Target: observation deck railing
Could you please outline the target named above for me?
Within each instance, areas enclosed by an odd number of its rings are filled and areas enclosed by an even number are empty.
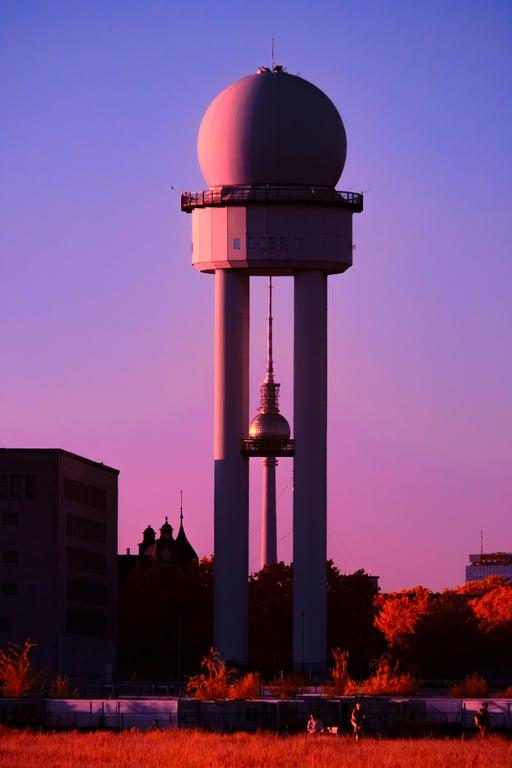
[[[271,439],[247,438],[241,440],[241,451],[243,455],[257,457],[261,457],[294,456],[295,450],[295,444],[293,439]]]
[[[181,209],[185,212],[191,212],[194,208],[219,207],[230,205],[271,204],[293,204],[297,203],[345,208],[357,213],[363,211],[363,195],[359,193],[336,190],[329,187],[315,186],[248,185],[217,187],[195,192],[184,192],[181,196]]]

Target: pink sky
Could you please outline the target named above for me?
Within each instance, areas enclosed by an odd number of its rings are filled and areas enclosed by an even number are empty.
[[[510,183],[511,63],[509,34],[512,10],[506,2],[358,3],[261,2],[253,6],[240,2],[204,7],[153,2],[47,4],[29,1],[0,7],[0,159],[2,364],[0,370],[0,445],[64,448],[120,468],[120,549],[135,547],[146,524],[178,523],[179,491],[183,488],[186,531],[200,555],[213,552],[212,411],[213,280],[190,267],[190,217],[180,212],[177,191],[203,187],[194,149],[200,119],[210,100],[227,84],[269,62],[271,36],[277,38],[277,61],[321,87],[339,107],[348,135],[348,161],[338,188],[365,192],[365,212],[355,219],[355,266],[344,275],[330,278],[329,441],[329,554],[344,572],[362,568],[380,576],[384,590],[422,583],[435,589],[462,582],[468,553],[478,550],[482,527],[487,550],[512,550],[511,481],[512,423]],[[291,419],[292,283],[283,277],[275,286],[276,374],[282,385],[282,411]],[[265,284],[255,278],[252,290],[252,411],[256,410],[264,363]],[[288,562],[291,555],[291,464],[281,460],[278,479],[280,556]],[[257,568],[259,539],[259,463],[252,460],[251,569]]]

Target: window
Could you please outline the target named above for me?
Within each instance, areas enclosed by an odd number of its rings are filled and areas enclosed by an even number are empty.
[[[250,249],[254,249],[256,246],[256,238],[252,236],[249,236],[248,239],[248,248]]]
[[[266,245],[266,238],[264,237],[259,237],[259,249],[265,249]]]
[[[2,562],[4,563],[15,564],[19,562],[19,553],[16,551],[12,551],[6,550],[2,552]]]
[[[11,497],[16,498],[21,498],[22,494],[22,475],[10,475],[10,493]]]
[[[0,476],[0,499],[6,498],[7,496],[7,479],[8,481],[7,475],[3,474],[1,475]]]
[[[66,629],[67,633],[72,634],[95,636],[105,636],[106,632],[106,620],[104,614],[96,612],[68,611],[66,614]]]
[[[7,596],[14,596],[18,595],[18,583],[2,583],[2,595]]]
[[[25,498],[36,498],[37,492],[36,475],[25,475]]]
[[[269,239],[269,249],[274,250],[276,249],[276,240],[275,236],[270,236]]]
[[[103,489],[66,477],[64,479],[64,499],[103,510],[106,508],[106,493]]]
[[[18,525],[18,512],[3,512],[2,517],[2,521],[4,525]]]
[[[68,601],[97,605],[104,605],[106,602],[106,585],[102,582],[98,583],[86,581],[82,581],[78,579],[67,579],[66,586],[66,597]]]
[[[233,248],[239,250],[241,249],[241,239],[239,238],[234,238],[233,243]]]
[[[280,237],[279,238],[279,249],[282,250],[287,250],[287,238],[282,236]]]
[[[106,537],[106,526],[104,522],[89,519],[79,516],[71,514],[67,514],[67,535],[72,537],[94,542],[99,543],[105,543]]]
[[[67,547],[67,567],[70,569],[103,575],[106,571],[106,561],[105,554],[73,547]]]
[[[0,632],[10,632],[12,629],[12,617],[0,616]]]
[[[295,247],[297,250],[301,250],[302,248],[302,238],[295,238]]]

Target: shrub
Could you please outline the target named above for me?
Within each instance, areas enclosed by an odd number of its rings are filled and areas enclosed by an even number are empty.
[[[303,676],[295,673],[292,673],[275,680],[273,683],[268,686],[268,690],[271,695],[281,699],[288,699],[295,698],[304,688],[306,684]]]
[[[32,691],[37,681],[37,677],[32,668],[29,656],[31,649],[36,645],[28,638],[22,646],[14,643],[9,643],[8,647],[6,651],[0,650],[0,679],[4,696],[20,697]]]
[[[390,658],[385,654],[378,661],[374,663],[374,672],[366,679],[360,682],[349,680],[346,688],[345,693],[350,694],[397,695],[409,695],[417,692],[419,686],[419,682],[414,676],[407,672],[400,672],[398,662],[392,662]]]
[[[186,695],[202,700],[226,699],[228,696],[228,690],[230,682],[235,673],[234,669],[228,667],[214,648],[211,648],[207,656],[204,657],[201,663],[202,672],[189,678],[185,691]]]
[[[58,675],[55,679],[50,687],[48,694],[50,698],[78,698],[79,694],[77,689],[72,687],[69,676],[65,675]]]
[[[330,671],[331,684],[324,686],[324,693],[328,695],[340,696],[346,694],[348,689],[354,684],[350,678],[348,672],[348,661],[349,655],[347,650],[342,650],[337,648],[332,651],[334,663]]]
[[[470,674],[461,682],[457,684],[450,689],[450,695],[457,698],[466,697],[486,697],[489,692],[487,681],[477,673]]]
[[[196,676],[190,677],[185,690],[185,694],[194,698],[202,700],[237,699],[243,699],[254,698],[260,695],[261,686],[259,674],[255,673],[248,673],[239,678],[236,677],[236,670],[228,666],[215,649],[211,648],[209,654],[203,658],[201,665],[202,672]]]
[[[240,700],[258,698],[261,694],[261,682],[259,674],[250,672],[231,682],[228,689],[228,698]]]

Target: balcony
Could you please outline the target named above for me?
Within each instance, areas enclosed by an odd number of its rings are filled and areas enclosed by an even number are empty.
[[[335,190],[329,187],[301,186],[240,185],[220,187],[194,192],[184,192],[181,196],[181,210],[188,213],[196,208],[234,206],[245,206],[255,204],[287,204],[292,205],[296,204],[335,207],[348,209],[355,213],[363,211],[363,195],[359,193]]]
[[[293,439],[277,439],[269,440],[254,438],[248,438],[241,441],[241,453],[246,456],[253,457],[293,457],[295,452],[295,445]]]

